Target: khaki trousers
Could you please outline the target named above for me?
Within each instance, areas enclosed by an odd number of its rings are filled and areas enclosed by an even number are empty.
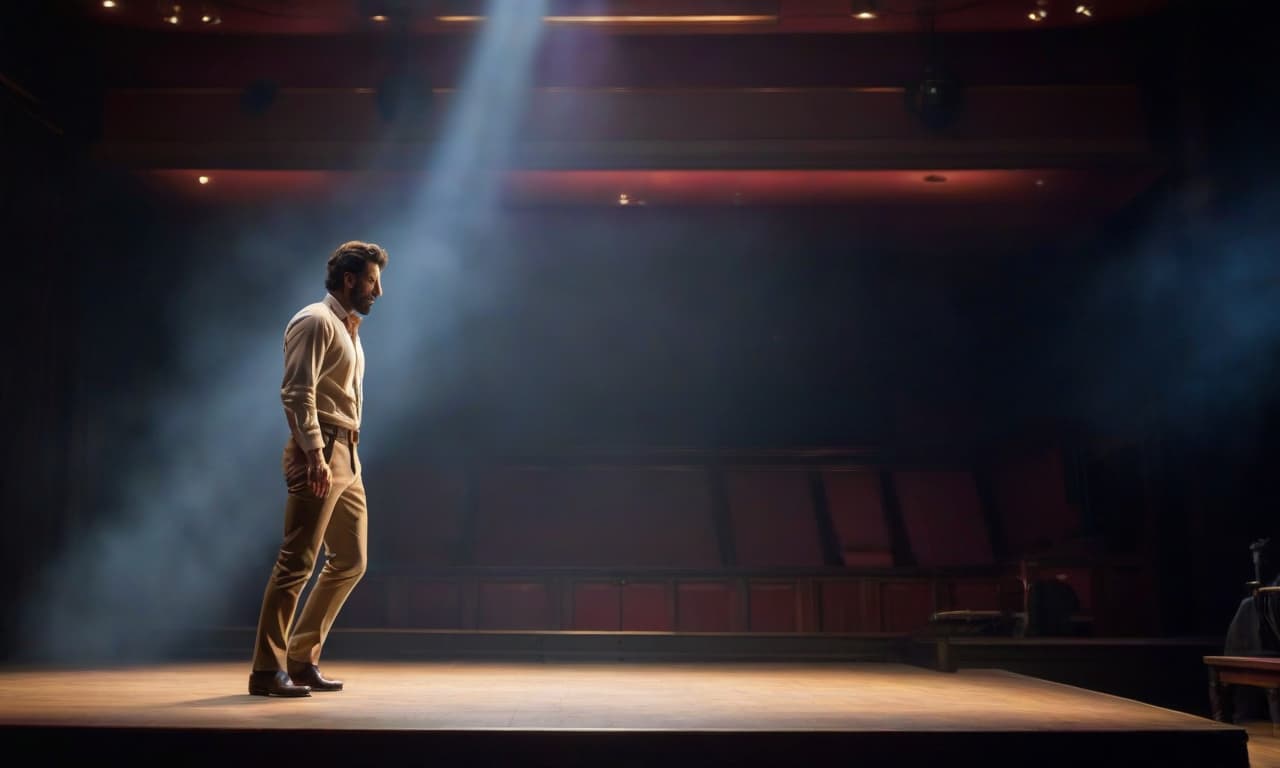
[[[367,555],[367,506],[356,447],[327,436],[324,454],[331,468],[332,482],[328,496],[318,499],[308,488],[305,455],[291,437],[286,445],[282,463],[288,494],[285,507],[283,540],[263,597],[252,667],[254,671],[287,670],[287,661],[318,663],[327,634],[350,593],[365,572]],[[323,544],[327,554],[323,568],[294,626],[293,621],[300,594],[313,573],[318,552]]]

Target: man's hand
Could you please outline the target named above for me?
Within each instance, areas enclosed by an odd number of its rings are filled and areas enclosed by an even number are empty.
[[[310,489],[317,498],[324,498],[328,494],[331,484],[331,470],[323,456],[322,449],[316,449],[308,452],[307,457],[307,478]]]

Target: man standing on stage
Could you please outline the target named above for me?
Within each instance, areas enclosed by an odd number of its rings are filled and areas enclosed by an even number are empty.
[[[381,272],[389,260],[386,251],[376,244],[353,241],[341,245],[328,259],[325,299],[302,308],[289,322],[284,332],[284,373],[281,396],[291,435],[284,449],[283,470],[288,492],[285,508],[283,540],[263,597],[249,686],[250,695],[298,697],[313,691],[341,691],[343,682],[322,677],[318,665],[325,639],[340,609],[366,569],[366,500],[357,448],[361,420],[364,355],[357,331],[362,315],[368,315],[375,300],[382,295]],[[301,591],[312,574],[322,544],[327,554],[321,573],[294,626],[293,619]]]

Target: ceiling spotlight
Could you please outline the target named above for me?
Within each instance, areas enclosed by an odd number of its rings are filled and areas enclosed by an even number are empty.
[[[1078,15],[1086,17],[1092,17],[1094,13],[1093,4],[1082,2],[1076,5],[1075,12]]]
[[[383,14],[377,14],[370,16],[370,20],[376,23],[384,23],[388,21],[389,17]]]
[[[203,7],[200,19],[201,23],[210,26],[221,24],[222,20],[220,14],[216,6],[211,5],[207,5]]]
[[[628,195],[625,193],[621,193],[618,198],[618,204],[625,206],[630,204],[630,200]]]
[[[854,18],[860,20],[875,20],[878,16],[876,0],[852,0],[851,5],[851,13]]]
[[[1040,22],[1046,19],[1049,14],[1048,5],[1049,7],[1049,0],[1036,0],[1034,7],[1028,13],[1028,18],[1033,22]]]
[[[203,175],[197,176],[197,182],[201,185],[207,185],[211,180],[209,176]]]
[[[162,21],[168,24],[176,26],[182,24],[182,6],[177,3],[160,3],[160,9]]]
[[[102,0],[102,7],[106,9],[114,9],[118,7],[118,3],[114,0]]]

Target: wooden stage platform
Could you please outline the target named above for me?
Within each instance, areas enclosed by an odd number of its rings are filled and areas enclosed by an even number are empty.
[[[126,762],[152,757],[176,765],[257,765],[324,761],[330,764],[550,765],[759,765],[840,764],[864,766],[1088,766],[1150,765],[1204,768],[1247,768],[1246,729],[1143,703],[999,670],[971,668],[948,674],[906,664],[869,663],[356,661],[337,660],[323,664],[325,674],[345,680],[348,690],[300,699],[267,699],[246,694],[247,663],[222,661],[88,669],[7,668],[0,670],[0,733],[14,755],[29,748],[43,761],[87,758]]]

